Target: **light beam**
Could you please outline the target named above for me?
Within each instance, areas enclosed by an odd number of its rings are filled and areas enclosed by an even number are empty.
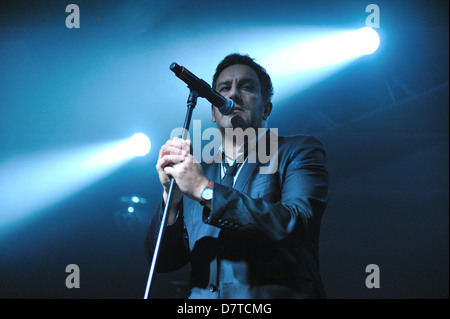
[[[0,163],[0,235],[6,230],[11,230],[18,222],[30,220],[34,212],[40,211],[106,176],[136,156],[145,156],[150,150],[151,144],[149,138],[142,133],[138,133],[127,139],[105,143],[74,148],[51,150],[13,158]]]

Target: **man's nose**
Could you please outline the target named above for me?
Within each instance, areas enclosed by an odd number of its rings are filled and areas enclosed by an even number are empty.
[[[237,86],[233,85],[230,90],[228,98],[232,99],[235,103],[239,103],[241,100],[241,96]]]

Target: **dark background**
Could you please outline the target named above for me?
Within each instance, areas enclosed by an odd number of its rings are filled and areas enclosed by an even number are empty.
[[[209,82],[217,62],[231,51],[242,50],[239,44],[250,29],[259,34],[276,27],[315,26],[358,28],[364,26],[366,6],[371,3],[379,5],[381,46],[375,54],[361,58],[309,88],[276,101],[269,125],[284,135],[302,133],[316,135],[327,149],[330,178],[329,204],[323,220],[320,244],[321,269],[328,298],[448,298],[449,125],[448,67],[448,1],[261,1],[250,0],[212,1],[2,1],[0,8],[0,160],[49,148],[60,148],[129,136],[142,131],[151,137],[153,149],[146,157],[136,158],[102,179],[34,214],[14,231],[0,237],[0,298],[143,298],[149,267],[144,255],[144,226],[125,232],[114,218],[120,197],[135,194],[147,199],[142,216],[148,217],[161,192],[154,167],[159,149],[173,128],[182,126],[188,89],[167,69],[172,61],[184,65]],[[156,274],[150,298],[183,298],[187,292],[188,267],[171,274]],[[81,29],[67,29],[65,7],[70,3],[78,3],[81,13]],[[80,289],[68,289],[65,285],[67,264],[78,264],[81,272]],[[381,288],[367,289],[365,267],[370,264],[378,264],[381,276]],[[209,105],[201,100],[193,116],[209,122]],[[261,48],[271,49],[271,41],[262,41]],[[0,194],[9,185],[4,181]]]

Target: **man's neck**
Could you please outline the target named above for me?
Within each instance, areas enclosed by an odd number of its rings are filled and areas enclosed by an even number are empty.
[[[235,160],[239,153],[244,152],[243,141],[240,142],[242,143],[237,143],[237,139],[235,138],[233,134],[222,134],[222,147],[226,155],[234,160]],[[255,136],[248,141],[249,143],[249,147],[257,142],[261,136],[258,136],[259,132],[256,128],[255,132]],[[264,130],[267,128],[263,128]]]
[[[234,160],[235,160],[240,150],[242,145],[236,144],[236,142],[232,140],[226,140],[224,137],[222,140],[222,146],[224,151],[226,155],[230,157]]]

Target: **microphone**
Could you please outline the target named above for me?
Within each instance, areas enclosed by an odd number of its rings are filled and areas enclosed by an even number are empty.
[[[199,96],[205,98],[216,107],[218,108],[220,112],[224,115],[229,115],[233,113],[235,106],[234,101],[230,99],[225,98],[215,91],[211,87],[208,83],[201,79],[197,77],[184,67],[179,65],[175,62],[170,65],[170,69],[175,73],[175,75],[186,83],[190,89],[196,90]]]

